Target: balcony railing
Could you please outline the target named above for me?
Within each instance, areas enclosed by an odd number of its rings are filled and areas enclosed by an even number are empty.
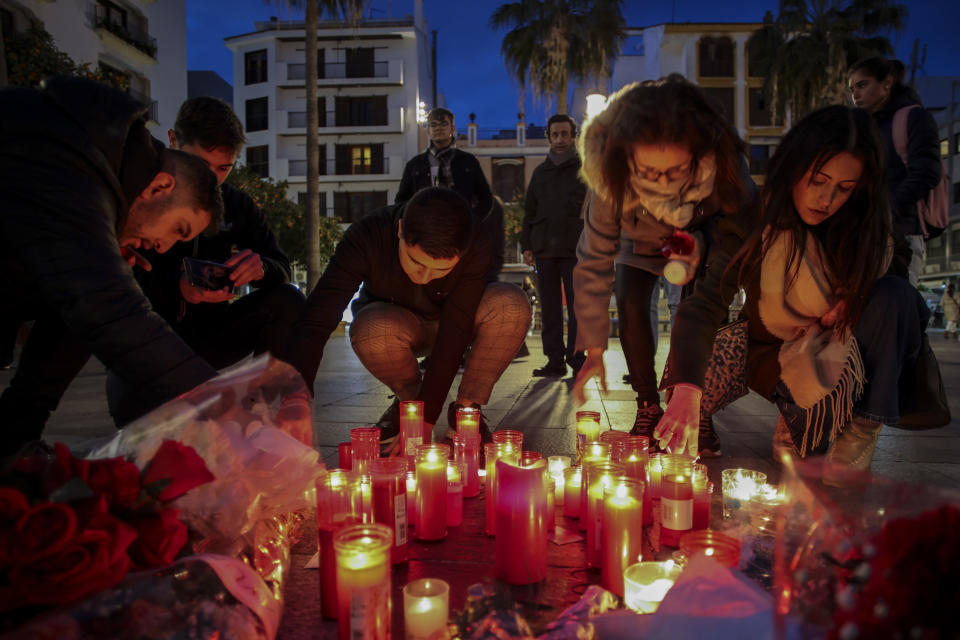
[[[349,165],[341,167],[342,171],[338,172],[336,160],[321,160],[320,167],[320,175],[388,175],[390,172],[390,157],[383,157],[382,171],[374,172],[372,165],[367,165],[356,167]],[[292,159],[288,161],[288,177],[306,177],[307,160]]]
[[[359,127],[390,126],[389,117],[387,122],[373,123],[358,123],[336,124],[336,110],[328,110],[324,112],[321,112],[318,126],[322,128],[341,127]],[[292,129],[301,129],[306,128],[306,111],[287,111],[288,119],[287,128]]]
[[[95,28],[103,28],[140,51],[155,59],[157,51],[156,39],[151,37],[140,29],[130,26],[124,26],[110,21],[107,17],[95,16]]]
[[[317,70],[319,79],[385,78],[389,76],[389,61],[378,61],[373,63],[357,64],[349,64],[344,62],[326,63]],[[304,63],[287,63],[287,80],[305,80],[306,74]]]

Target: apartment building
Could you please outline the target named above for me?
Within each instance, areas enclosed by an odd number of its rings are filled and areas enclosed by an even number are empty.
[[[318,81],[321,212],[349,223],[360,219],[365,213],[393,202],[406,161],[420,152],[421,139],[417,117],[419,103],[430,100],[429,46],[421,2],[415,2],[416,16],[364,20],[357,29],[338,21],[321,21],[318,36]],[[256,23],[254,31],[225,39],[233,55],[233,107],[245,125],[247,144],[241,161],[262,175],[289,182],[288,197],[302,200],[306,192],[306,95],[303,21],[272,20]]]
[[[151,107],[151,127],[156,135],[162,135],[173,126],[178,108],[187,96],[186,49],[186,0],[0,0],[0,28],[7,39],[23,33],[32,25],[39,25],[52,36],[56,47],[67,54],[78,64],[89,63],[93,68],[100,67],[108,71],[125,75],[129,81],[129,92]]]

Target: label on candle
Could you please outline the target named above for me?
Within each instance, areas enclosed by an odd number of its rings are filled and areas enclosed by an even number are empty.
[[[681,500],[663,497],[661,498],[662,514],[662,527],[676,531],[685,531],[692,529],[693,513],[693,499]]]
[[[365,640],[378,637],[382,632],[381,625],[385,624],[381,618],[383,612],[389,611],[389,580],[377,585],[365,587],[355,587],[351,588],[350,607],[350,640]]]
[[[406,494],[394,496],[395,532],[395,546],[399,547],[407,543],[408,531],[406,507],[407,507],[407,499]]]

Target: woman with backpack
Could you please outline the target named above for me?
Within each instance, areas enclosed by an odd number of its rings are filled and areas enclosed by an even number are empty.
[[[900,61],[874,56],[859,61],[850,68],[849,85],[854,104],[872,114],[884,139],[886,150],[887,184],[893,210],[894,233],[897,244],[891,273],[907,277],[916,287],[925,256],[924,232],[918,212],[917,202],[925,199],[941,180],[942,166],[939,150],[939,132],[934,118],[923,106],[915,91],[902,83],[904,68]]]

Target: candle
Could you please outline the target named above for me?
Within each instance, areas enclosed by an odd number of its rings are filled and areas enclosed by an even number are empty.
[[[370,469],[372,477],[373,517],[375,522],[388,526],[395,532],[391,558],[393,564],[404,562],[408,559],[408,547],[407,494],[406,485],[408,467],[406,458],[394,457],[392,458],[377,458],[370,462]]]
[[[741,551],[741,544],[738,539],[720,532],[708,529],[691,532],[683,536],[680,543],[680,551],[689,559],[698,554],[703,554],[717,560],[723,567],[735,568],[739,563]]]
[[[357,638],[368,640],[388,640],[390,629],[390,609],[391,589],[389,551],[392,544],[393,532],[390,528],[379,524],[362,524],[343,528],[334,535],[337,568],[338,618],[339,640],[351,640]]]
[[[661,459],[662,468],[661,483],[661,544],[668,546],[678,547],[681,535],[692,529],[693,513],[693,490],[692,481],[693,459],[679,454],[664,454]]]
[[[479,428],[481,413],[478,407],[459,407],[456,412],[456,431],[465,435],[479,435]]]
[[[737,516],[740,509],[746,505],[766,482],[766,474],[758,471],[743,469],[724,469],[721,474],[722,488],[723,519],[728,519]]]
[[[601,544],[602,558],[601,569],[603,587],[623,598],[624,592],[623,573],[626,568],[640,560],[642,549],[642,497],[644,486],[641,481],[628,478],[620,478],[604,489],[602,512],[602,540]]]
[[[643,518],[645,524],[652,524],[653,520],[652,503],[652,493],[649,489],[650,480],[648,474],[648,468],[650,459],[649,450],[649,438],[645,436],[629,436],[619,443],[617,450],[614,454],[614,461],[624,464],[625,476],[642,482],[644,486],[643,497]]]
[[[350,442],[343,442],[338,445],[338,468],[345,470],[352,470],[352,446]]]
[[[589,485],[589,474],[592,465],[603,462],[609,462],[609,445],[602,443],[591,443],[587,445],[582,462],[582,490],[580,494],[581,498],[579,511],[580,521],[580,530],[586,530],[587,526],[587,508],[588,494],[587,489]]]
[[[555,531],[555,519],[556,501],[555,484],[553,478],[545,470],[545,483],[547,502],[547,531]]]
[[[465,470],[463,481],[463,497],[468,498],[477,496],[480,492],[479,455],[481,440],[479,433],[469,435],[461,433],[455,433],[452,438],[453,446],[453,459],[462,465]]]
[[[648,463],[648,475],[649,479],[648,490],[650,491],[652,499],[660,499],[661,495],[662,458],[664,454],[659,453],[655,453],[650,455]]]
[[[776,508],[785,502],[785,495],[773,485],[763,483],[749,502],[750,520],[751,528],[756,535],[771,537],[775,535],[775,518]]]
[[[416,491],[417,485],[415,469],[408,469],[406,476],[407,513],[409,526],[416,527],[417,516],[416,503]]]
[[[449,454],[449,446],[441,444],[429,444],[418,447],[416,464],[417,486],[416,492],[417,516],[416,537],[421,540],[438,540],[446,537],[447,483],[447,465]]]
[[[586,531],[586,567],[591,568],[600,568],[602,563],[602,510],[604,493],[605,489],[613,484],[616,477],[624,475],[622,465],[608,461],[593,462],[587,469],[585,492],[587,496],[586,517],[581,511],[581,523],[584,523]]]
[[[681,570],[671,559],[665,562],[642,562],[629,566],[624,572],[624,602],[627,607],[637,613],[646,614],[655,612],[666,594],[672,587]]]
[[[617,449],[630,438],[629,433],[615,430],[613,428],[600,433],[598,441],[602,443],[609,444],[611,448],[611,457],[615,457],[617,454]]]
[[[507,457],[515,462],[519,460],[519,450],[513,442],[496,442],[484,444],[486,471],[485,494],[486,498],[485,513],[486,517],[485,526],[486,534],[492,536],[496,534],[496,461],[502,457]]]
[[[519,431],[508,429],[503,429],[497,431],[492,434],[492,441],[495,443],[510,443],[514,445],[515,449],[518,454],[522,451],[523,437],[523,433]]]
[[[400,420],[400,427],[403,444],[403,453],[407,457],[409,466],[414,467],[415,461],[416,447],[420,446],[423,442],[424,422],[423,417],[424,413],[423,402],[408,400],[400,402],[399,410]]]
[[[693,466],[693,475],[692,479],[693,493],[693,516],[692,529],[706,529],[709,525],[710,493],[708,489],[709,482],[706,465],[696,462]]]
[[[546,577],[547,535],[546,511],[547,505],[545,476],[546,464],[542,459],[527,466],[518,465],[516,458],[502,457],[496,463],[496,576],[510,584],[523,585],[539,582]]]
[[[460,463],[453,461],[449,461],[447,468],[447,478],[448,482],[447,489],[447,517],[446,522],[447,526],[458,526],[462,523],[463,517],[463,492],[464,486],[462,480],[462,472]]]
[[[574,518],[579,518],[581,498],[580,499],[581,487],[581,468],[578,464],[564,469],[564,508],[563,512],[564,516]]]
[[[350,430],[352,457],[352,470],[362,475],[367,473],[367,470],[369,461],[379,456],[380,428],[376,427],[358,427]]]
[[[600,413],[592,411],[577,411],[576,416],[577,454],[578,460],[582,460],[586,444],[597,441],[599,437],[600,427]]]
[[[333,542],[334,533],[344,527],[360,523],[363,517],[362,496],[359,477],[351,471],[333,470],[322,476],[316,482],[319,568],[321,611],[324,618],[333,619],[337,618],[338,605],[336,579],[336,559]]]
[[[548,466],[549,472],[555,484],[554,492],[555,494],[555,504],[561,507],[564,503],[564,470],[570,467],[571,463],[570,457],[566,456],[550,456],[548,459]]]
[[[436,638],[445,638],[449,604],[449,585],[445,581],[433,578],[423,578],[409,583],[403,588],[405,632],[407,640],[430,640]]]

